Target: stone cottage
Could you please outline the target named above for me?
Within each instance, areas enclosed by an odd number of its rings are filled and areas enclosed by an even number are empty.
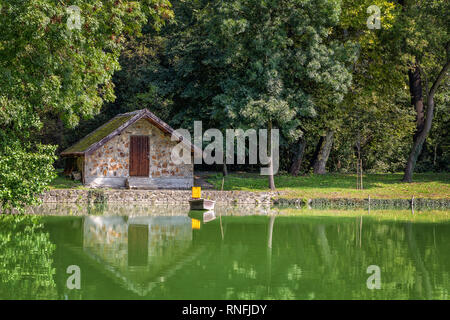
[[[65,174],[69,174],[74,171],[80,172],[82,183],[89,186],[120,187],[156,189],[164,188],[177,189],[186,189],[193,186],[193,155],[194,147],[190,141],[183,141],[182,137],[174,132],[172,128],[147,109],[120,114],[94,131],[72,146],[62,152],[61,156],[66,158]],[[191,152],[191,164],[174,164],[171,159],[172,148],[180,142]],[[172,133],[176,139],[171,141]]]

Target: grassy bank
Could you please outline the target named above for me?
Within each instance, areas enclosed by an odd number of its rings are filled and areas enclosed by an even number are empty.
[[[323,198],[327,199],[344,198],[367,199],[369,195],[375,199],[410,199],[413,195],[417,198],[440,199],[450,199],[450,173],[415,173],[413,183],[401,183],[402,173],[394,174],[365,174],[363,180],[364,190],[356,190],[356,176],[352,174],[344,174],[308,175],[295,177],[288,175],[275,175],[275,183],[278,191],[282,192],[284,198],[293,198],[310,199]],[[224,183],[224,190],[267,191],[267,177],[254,173],[234,173],[227,176]],[[80,182],[64,177],[60,171],[50,186],[51,189],[79,189],[84,187]],[[214,185],[215,189],[220,190],[222,185],[222,174],[210,175],[207,180]]]
[[[363,176],[363,190],[356,190],[356,175],[352,174],[342,174],[308,175],[295,177],[288,175],[279,175],[275,176],[275,184],[278,191],[283,191],[283,197],[290,198],[349,198],[366,199],[369,195],[373,198],[386,199],[410,199],[413,195],[417,198],[442,199],[450,197],[450,173],[415,173],[413,183],[405,183],[401,182],[402,174],[397,172],[396,174],[368,174]],[[256,173],[234,173],[227,176],[224,183],[224,190],[268,191],[268,180],[266,176],[261,176]],[[222,184],[222,175],[218,174],[209,177],[208,181],[214,185],[216,189],[220,189]]]

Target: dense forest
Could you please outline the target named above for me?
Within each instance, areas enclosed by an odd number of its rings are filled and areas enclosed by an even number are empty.
[[[0,2],[0,202],[6,209],[33,203],[35,194],[42,191],[63,164],[57,154],[119,113],[147,108],[175,128],[193,129],[193,120],[203,120],[203,128],[280,128],[280,169],[283,174],[298,175],[305,173],[323,174],[327,172],[354,173],[359,162],[365,172],[404,172],[404,182],[412,182],[413,172],[450,171],[449,105],[450,3],[445,0],[282,0],[243,0],[209,1],[205,0],[73,1],[69,4],[48,0],[12,0]],[[81,8],[81,29],[66,30],[67,7],[71,3]],[[254,170],[254,166],[236,165],[227,167],[198,167],[210,170]]]

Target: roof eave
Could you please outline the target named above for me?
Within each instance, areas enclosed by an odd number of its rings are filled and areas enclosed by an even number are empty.
[[[93,144],[84,151],[85,154],[88,155],[92,153],[102,146],[104,145],[110,140],[121,133],[122,131],[135,122],[142,118],[142,114],[137,113],[137,114],[127,121],[120,126],[104,138]]]

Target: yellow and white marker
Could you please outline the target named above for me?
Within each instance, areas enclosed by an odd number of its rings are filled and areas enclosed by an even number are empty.
[[[193,199],[197,199],[201,198],[201,187],[192,187],[192,197]]]

